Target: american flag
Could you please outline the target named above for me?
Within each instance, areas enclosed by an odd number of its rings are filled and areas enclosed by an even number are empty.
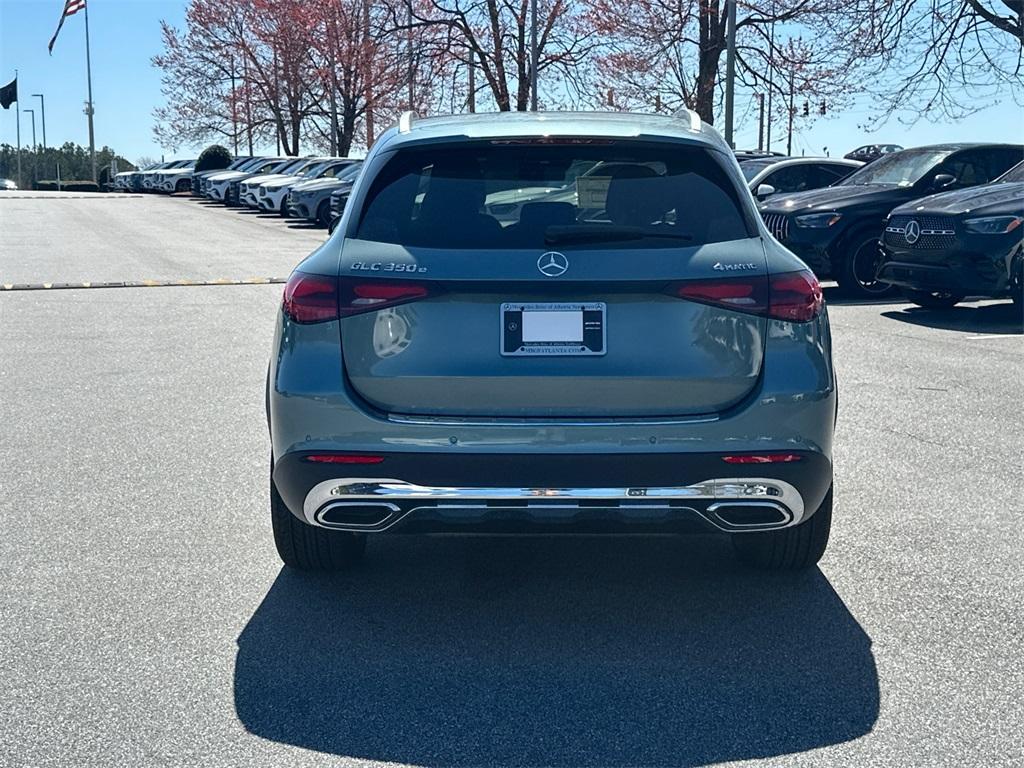
[[[66,18],[86,8],[86,0],[66,0],[63,11],[56,30],[48,45],[48,50],[52,55],[52,49]]]

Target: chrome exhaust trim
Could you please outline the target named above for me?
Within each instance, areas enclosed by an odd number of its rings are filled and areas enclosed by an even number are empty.
[[[707,507],[707,514],[716,518],[715,524],[724,529],[731,530],[761,530],[785,527],[792,523],[790,511],[775,502],[765,501],[743,501],[718,502]],[[748,517],[744,521],[744,513]]]
[[[322,527],[341,530],[372,532],[383,530],[397,521],[395,516],[401,516],[401,509],[393,503],[350,501],[334,501],[322,505],[315,513],[316,524]]]
[[[732,478],[712,479],[686,486],[565,488],[477,487],[450,487],[422,486],[395,479],[369,478],[340,478],[323,481],[312,488],[304,499],[303,516],[309,524],[333,529],[369,532],[381,532],[393,526],[417,509],[452,506],[485,509],[490,506],[471,503],[509,501],[526,502],[526,509],[549,507],[583,508],[578,502],[608,500],[616,508],[646,507],[672,509],[677,508],[656,502],[701,500],[714,501],[705,511],[679,508],[679,512],[695,512],[722,531],[779,529],[798,524],[805,514],[803,499],[795,487],[785,481],[765,478]],[[718,516],[715,511],[724,507],[726,502],[742,506],[769,505],[779,512],[781,521],[773,524],[736,525]],[[321,518],[329,509],[337,510],[343,505],[365,508],[373,506],[391,507],[390,515],[371,525],[325,521]]]

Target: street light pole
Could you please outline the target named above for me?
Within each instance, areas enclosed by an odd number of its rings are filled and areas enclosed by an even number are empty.
[[[763,150],[764,131],[765,123],[765,97],[764,93],[758,93],[756,95],[759,104],[758,133],[758,151]]]
[[[735,148],[734,139],[734,96],[735,62],[736,10],[736,0],[727,0],[727,33],[725,103],[725,141],[731,148]]]
[[[20,115],[16,106],[15,111],[16,122],[17,142],[17,162],[18,184],[19,189],[23,188],[21,147],[20,138]],[[18,71],[15,70],[15,83],[17,80]],[[15,102],[20,108],[20,103],[16,99]]]
[[[32,135],[33,139],[32,142],[33,152],[37,149],[36,135],[35,126],[34,109],[24,109],[23,111],[31,114],[32,118]]]
[[[47,147],[46,130],[45,113],[45,103],[43,94],[32,94],[33,97],[37,97],[40,99],[42,131],[42,145],[45,150]]]
[[[94,129],[93,118],[94,120],[94,109],[91,80],[91,59],[89,29],[89,15],[88,4],[83,3],[84,12],[87,67],[87,79],[88,101],[86,109],[88,120],[88,127],[92,175],[92,180],[98,183],[98,176],[95,150]]]

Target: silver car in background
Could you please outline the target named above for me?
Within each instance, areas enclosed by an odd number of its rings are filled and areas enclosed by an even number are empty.
[[[291,188],[285,202],[290,216],[306,219],[323,227],[328,227],[331,222],[330,196],[334,190],[351,188],[361,171],[362,161],[355,161],[330,178],[319,178],[298,183]]]
[[[277,550],[285,563],[300,569],[338,569],[361,557],[368,536],[390,533],[717,533],[730,536],[742,561],[769,569],[805,568],[819,561],[828,542],[832,505],[832,445],[837,403],[828,320],[820,287],[810,270],[765,231],[731,150],[712,128],[686,110],[674,116],[580,113],[476,115],[414,120],[408,114],[373,146],[334,234],[294,270],[284,290],[268,373],[266,399],[272,445],[271,514]],[[532,187],[538,200],[520,205],[515,222],[488,215],[489,202]]]

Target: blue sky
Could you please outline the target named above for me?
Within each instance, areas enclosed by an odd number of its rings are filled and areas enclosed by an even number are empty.
[[[97,147],[107,144],[132,161],[144,155],[158,158],[165,152],[152,138],[152,110],[162,102],[159,73],[149,61],[161,48],[159,21],[163,19],[181,27],[187,4],[184,0],[89,0]],[[45,47],[57,24],[64,0],[0,0],[0,83],[7,83],[19,69],[20,108],[36,108],[37,139],[42,142],[41,116],[33,93],[45,93],[48,143],[56,146],[68,140],[87,145],[87,122],[82,110],[86,95],[84,19],[82,12],[68,19],[50,57]],[[1024,141],[1024,113],[1007,95],[1003,102],[959,121],[932,122],[920,121],[911,128],[894,121],[870,135],[857,127],[869,112],[863,104],[821,121],[798,134],[794,141],[794,154],[821,154],[826,145],[834,156],[865,143],[880,142],[909,146],[948,141]],[[751,94],[737,93],[737,146],[748,148],[757,146],[757,122]],[[14,108],[0,112],[0,142],[15,144]],[[31,143],[31,118],[22,112],[22,143]],[[773,148],[784,150],[784,135],[779,137]],[[194,156],[195,152],[182,148],[176,156]]]

